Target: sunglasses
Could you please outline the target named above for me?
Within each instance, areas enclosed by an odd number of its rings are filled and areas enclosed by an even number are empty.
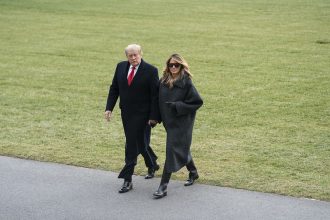
[[[168,68],[174,68],[172,67],[177,68],[178,68],[182,65],[178,63],[169,63],[167,64]]]

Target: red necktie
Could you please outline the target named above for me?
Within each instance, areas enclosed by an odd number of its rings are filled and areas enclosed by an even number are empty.
[[[135,67],[133,65],[131,72],[129,73],[128,80],[128,84],[130,87],[130,85],[132,81],[133,80]]]

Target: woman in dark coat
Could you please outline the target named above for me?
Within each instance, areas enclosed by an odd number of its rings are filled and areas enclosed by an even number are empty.
[[[167,134],[166,143],[166,158],[160,185],[157,191],[153,194],[155,198],[161,198],[167,195],[167,188],[172,172],[176,172],[184,166],[186,166],[189,172],[189,177],[184,185],[189,186],[193,184],[195,180],[199,177],[191,155],[190,148],[192,140],[192,133],[197,108],[198,109],[202,106],[203,101],[198,93],[191,80],[192,75],[189,71],[189,67],[184,58],[177,54],[173,54],[167,61],[163,76],[160,81],[159,92],[159,105],[162,121]]]

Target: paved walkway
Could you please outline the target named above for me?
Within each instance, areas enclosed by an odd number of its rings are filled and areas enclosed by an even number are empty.
[[[47,220],[52,219],[57,220],[66,219],[70,220],[99,219],[155,219],[195,219],[254,220],[283,219],[288,220],[315,220],[330,220],[330,203],[321,201],[295,198],[270,194],[227,188],[196,184],[185,188],[182,181],[171,181],[168,190],[168,196],[159,200],[152,199],[152,193],[157,189],[159,182],[158,177],[147,181],[141,176],[133,176],[134,190],[121,195],[117,192],[122,183],[116,173],[104,171],[57,164],[18,159],[0,156],[0,220],[23,220],[28,219],[39,220]]]

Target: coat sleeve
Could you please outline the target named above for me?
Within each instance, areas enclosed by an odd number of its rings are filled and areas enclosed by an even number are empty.
[[[117,65],[115,73],[113,78],[112,83],[110,87],[107,100],[106,109],[105,108],[106,112],[108,110],[113,111],[114,108],[116,104],[117,100],[119,96],[119,89],[117,77],[118,77],[117,75],[118,69],[118,65]]]
[[[191,83],[188,88],[186,95],[183,101],[179,101],[175,102],[175,107],[177,112],[177,116],[188,114],[195,112],[203,105],[203,101],[193,84]]]

